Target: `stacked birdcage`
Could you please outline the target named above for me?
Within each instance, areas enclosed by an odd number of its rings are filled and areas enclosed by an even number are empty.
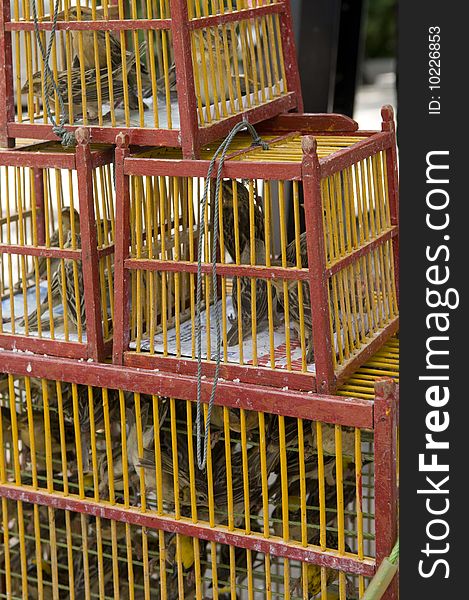
[[[17,147],[0,153],[0,487],[3,548],[0,554],[0,598],[245,599],[359,599],[394,544],[397,532],[396,431],[398,387],[398,235],[397,171],[393,109],[384,108],[382,132],[360,131],[354,120],[338,115],[302,115],[302,106],[289,0],[175,0],[99,2],[0,0],[0,51],[5,68],[0,70],[0,145]],[[398,598],[395,581],[386,592],[386,600]],[[26,147],[20,137],[42,141]]]
[[[279,134],[272,123],[262,134],[268,147],[253,146],[250,134],[241,135],[226,158],[218,181],[206,179],[210,160],[184,161],[178,155],[155,149],[130,153],[126,136],[119,136],[115,172],[120,183],[116,200],[116,301],[114,359],[119,364],[192,373],[197,372],[197,349],[202,346],[203,376],[212,376],[217,368],[223,378],[250,383],[267,380],[276,386],[330,393],[398,331],[397,279],[398,215],[392,111],[384,109],[383,132],[363,132],[302,134],[308,129],[307,119],[295,118],[296,130]]]
[[[76,361],[6,353],[2,362],[5,375],[1,389],[0,430],[3,450],[0,460],[4,544],[2,568],[4,597],[37,596],[52,597],[54,589],[61,598],[94,596],[132,598],[247,597],[334,597],[334,589],[346,599],[361,597],[380,560],[390,552],[396,531],[396,410],[394,385],[388,381],[379,382],[374,401],[284,391],[259,385],[241,388],[234,382],[221,382],[213,411],[205,471],[197,468],[195,378]],[[205,418],[211,382],[203,381],[202,393]]]
[[[82,129],[77,135],[78,143],[76,149],[64,149],[58,142],[48,142],[0,153],[0,297],[0,347],[82,359],[102,360],[110,353],[112,341],[114,223],[114,188],[111,168],[114,158],[112,146],[90,145],[87,131]]]
[[[44,2],[17,0],[4,0],[0,23],[4,36],[0,37],[0,52],[9,68],[0,74],[0,87],[3,95],[0,125],[2,141],[20,137],[49,139],[51,131],[47,102],[57,117],[63,111],[67,123],[73,127],[79,122],[91,128],[93,140],[114,143],[117,131],[128,131],[132,143],[182,147],[185,157],[194,157],[202,146],[227,134],[242,115],[254,123],[290,110],[303,108],[291,26],[290,3],[273,0],[159,0],[151,3],[134,0],[99,5],[94,1],[81,4],[62,0],[51,3],[48,12]],[[51,31],[55,33],[55,44],[47,57],[56,86],[50,86],[44,64]]]

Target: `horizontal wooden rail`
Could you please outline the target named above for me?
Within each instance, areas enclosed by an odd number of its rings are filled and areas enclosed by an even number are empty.
[[[350,167],[365,159],[393,146],[393,136],[387,132],[381,132],[361,141],[350,147],[344,148],[324,158],[320,159],[321,174],[321,178],[325,178]]]
[[[9,350],[13,350],[18,353],[23,352],[34,352],[39,354],[52,355],[56,355],[70,359],[87,359],[88,355],[87,344],[73,341],[68,341],[50,338],[44,336],[41,338],[37,336],[29,336],[22,334],[0,333],[0,346],[2,349],[0,352],[0,370],[4,369],[3,360]]]
[[[180,374],[175,378],[173,373],[132,368],[125,368],[112,365],[75,361],[64,358],[53,358],[16,352],[5,351],[1,353],[1,371],[18,375],[36,377],[86,385],[106,387],[162,396],[194,401],[197,393],[197,377]],[[218,380],[215,404],[232,408],[241,408],[299,418],[369,429],[373,429],[373,403],[366,400],[315,394],[275,388],[264,385],[240,386],[238,381]],[[202,381],[202,402],[208,403],[214,383],[208,378]]]
[[[75,153],[54,152],[23,151],[19,149],[18,150],[0,151],[0,166],[39,168],[64,169],[72,170],[76,168]],[[30,130],[36,125],[26,125],[27,129],[25,132]],[[51,125],[45,125],[46,128],[51,132]],[[53,134],[53,139],[57,140],[57,137]],[[28,137],[26,134],[24,137]]]
[[[338,259],[326,269],[326,274],[330,279],[330,277],[354,263],[388,241],[398,236],[399,232],[397,225],[396,227],[392,227],[386,230],[374,239],[352,251],[346,256],[340,259]]]
[[[363,134],[363,132],[358,132],[358,123],[349,117],[343,115],[331,113],[306,113],[302,114],[294,113],[283,113],[263,123],[258,125],[257,129],[261,132],[267,132],[272,131],[277,132],[297,130],[304,134],[311,134],[332,133],[335,135],[343,135],[348,136],[352,134],[358,136]]]
[[[285,542],[275,537],[267,538],[263,535],[254,533],[246,534],[239,530],[230,530],[224,526],[213,527],[204,522],[197,523],[185,518],[176,519],[172,517],[151,512],[144,512],[138,508],[120,506],[103,501],[67,496],[60,492],[50,492],[37,490],[29,486],[20,486],[2,483],[0,487],[0,496],[12,500],[42,505],[61,510],[66,510],[127,523],[141,527],[146,527],[184,535],[222,544],[227,544],[283,558],[311,563],[352,574],[372,577],[375,571],[375,560],[367,558],[362,559],[350,554],[341,555],[336,551],[331,550],[323,551],[312,546],[306,547],[294,542]]]
[[[181,145],[179,135],[179,130],[130,127],[120,126],[115,128],[109,125],[102,127],[88,124],[86,127],[90,130],[93,142],[115,143],[117,132],[121,132],[128,135],[131,144],[136,145],[148,145],[178,147]],[[14,138],[33,138],[37,139],[58,141],[57,136],[53,132],[50,124],[9,122],[7,125],[8,136]],[[72,132],[83,125],[72,126],[66,125],[66,130]],[[20,160],[18,166],[24,166]],[[42,167],[41,163],[33,166]],[[22,153],[17,152],[18,156]],[[46,166],[55,166],[47,164]]]
[[[140,19],[106,20],[102,20],[62,21],[57,22],[56,31],[116,31],[114,32],[133,30],[167,30],[171,28],[171,19]],[[5,23],[5,29],[8,31],[35,31],[35,25],[33,21],[15,21]],[[53,26],[53,21],[43,21],[38,23],[38,29],[41,31],[51,31]]]
[[[261,279],[282,279],[289,280],[308,281],[309,277],[309,271],[305,269],[274,267],[227,264],[217,263],[217,275],[231,277],[235,276],[250,277],[255,277]],[[155,259],[138,258],[131,258],[124,262],[125,268],[132,270],[159,271],[186,273],[197,273],[198,267],[196,262],[168,260],[164,261]],[[208,263],[202,263],[202,274],[212,274],[213,270],[213,265]]]
[[[222,139],[230,132],[232,128],[244,118],[254,125],[265,120],[273,117],[280,113],[287,112],[298,107],[298,99],[297,94],[287,89],[278,99],[268,100],[263,104],[255,106],[250,109],[244,108],[241,114],[236,114],[231,117],[222,119],[218,122],[214,124],[207,124],[199,129],[199,139],[201,146],[211,142],[215,139]]]
[[[245,9],[241,9],[234,11],[226,12],[222,14],[198,17],[194,17],[188,22],[189,30],[195,30],[208,27],[215,27],[224,25],[230,23],[235,23],[247,20],[259,18],[267,15],[280,14],[285,11],[285,6],[284,2],[275,2],[277,3]]]
[[[4,253],[27,256],[33,256],[51,258],[60,258],[76,260],[81,260],[82,254],[81,249],[59,248],[55,247],[35,246],[22,245],[6,244],[0,243],[0,254]]]
[[[170,176],[179,177],[183,176],[205,178],[211,161],[205,160],[199,160],[183,161],[175,159],[135,158],[130,157],[125,160],[125,175],[148,176]],[[257,161],[242,162],[238,161],[224,162],[222,173],[224,178],[239,179],[287,180],[301,180],[301,163],[278,162],[272,163]],[[216,177],[218,162],[216,162],[213,171],[213,177]]]

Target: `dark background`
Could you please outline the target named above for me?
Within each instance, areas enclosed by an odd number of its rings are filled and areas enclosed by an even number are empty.
[[[468,569],[465,549],[468,529],[467,470],[467,388],[465,377],[467,370],[467,290],[468,191],[466,182],[467,164],[466,122],[467,104],[463,90],[466,77],[468,7],[466,3],[402,0],[399,5],[398,141],[400,164],[401,282],[401,324],[400,449],[400,517],[401,521],[400,572],[401,599],[406,600],[417,595],[424,600],[442,600],[469,597],[465,577]],[[450,311],[451,397],[449,407],[451,422],[449,434],[450,450],[446,456],[450,462],[450,513],[446,516],[451,528],[449,561],[451,570],[449,580],[442,579],[440,568],[431,579],[420,578],[417,569],[426,541],[425,526],[430,518],[425,510],[424,500],[415,491],[425,485],[425,476],[418,473],[418,454],[424,450],[426,405],[424,394],[426,386],[417,380],[425,367],[425,341],[429,334],[425,324],[425,316],[430,310],[425,306],[426,271],[425,246],[439,244],[443,234],[433,233],[426,228],[426,153],[433,150],[450,150],[451,238],[450,285],[459,289],[462,303],[457,311]],[[428,30],[429,26],[441,26],[441,84],[442,114],[438,117],[428,115],[427,109],[430,93],[428,89]],[[436,548],[442,543],[433,542]]]
[[[301,75],[305,112],[336,112],[353,116],[356,88],[361,83],[370,83],[374,73],[390,63],[394,68],[396,52],[397,8],[397,0],[292,0],[299,65]]]

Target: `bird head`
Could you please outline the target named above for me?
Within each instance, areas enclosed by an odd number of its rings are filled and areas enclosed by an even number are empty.
[[[78,233],[80,232],[80,220],[78,211],[74,208],[73,210],[68,206],[61,208],[62,229],[64,233],[71,230],[72,218],[74,224],[75,232]]]
[[[65,20],[65,17],[67,17],[69,21],[75,21],[79,20],[83,21],[92,19],[92,12],[91,8],[84,6],[79,5],[69,7],[66,15],[65,10],[59,12],[57,16],[58,20]],[[78,15],[78,8],[80,8],[80,18]],[[98,14],[96,18],[99,18]]]
[[[195,493],[196,505],[198,509],[204,508],[208,508],[208,491],[202,487],[202,482],[197,480],[197,487]],[[191,504],[191,497],[190,486],[184,486],[181,490],[182,504],[190,506]]]
[[[29,94],[31,89],[34,96],[42,96],[43,74],[41,71],[38,71],[32,75],[31,79],[28,78],[24,84],[21,90],[21,94]]]

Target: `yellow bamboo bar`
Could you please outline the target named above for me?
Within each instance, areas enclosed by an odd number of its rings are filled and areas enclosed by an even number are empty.
[[[287,243],[286,225],[285,204],[284,181],[279,181],[278,199],[280,230],[280,239],[282,262],[282,267],[287,267],[286,251]],[[291,357],[290,317],[289,300],[288,285],[286,280],[283,280],[283,287],[284,308],[285,320],[285,341],[287,365],[287,370],[292,370]]]
[[[136,189],[136,196],[135,219],[134,223],[136,234],[136,259],[142,258],[143,229],[142,228],[142,203],[143,197],[142,178],[138,177],[135,181]],[[142,285],[143,273],[139,270],[136,274],[136,329],[136,338],[137,348],[141,347],[142,336],[143,314],[144,306],[142,294]]]
[[[176,410],[175,398],[171,398],[170,403],[171,436],[172,461],[173,471],[173,487],[174,501],[175,519],[181,519],[180,498],[179,469],[179,463],[177,441],[177,433]]]
[[[211,449],[210,430],[208,431],[207,454],[206,470],[207,474],[208,494],[208,519],[210,527],[214,527],[216,522],[215,515],[214,488],[214,478],[213,473],[212,454]],[[205,403],[203,407],[204,415],[204,422],[206,427],[207,416],[208,412],[208,407]],[[213,547],[217,547],[214,544]]]
[[[228,527],[230,531],[234,531],[234,516],[233,493],[233,480],[232,475],[231,452],[230,427],[230,413],[228,408],[224,407],[223,410],[223,418],[225,442],[226,479],[228,520]]]
[[[257,304],[256,306],[257,295],[256,291],[257,287],[257,279],[253,277],[250,278],[251,294],[251,324],[252,352],[253,356],[252,363],[254,366],[258,366],[257,345]],[[250,233],[250,266],[256,266],[257,262],[255,240],[255,226],[254,205],[255,201],[254,188],[254,184],[253,180],[249,180],[249,225]]]
[[[244,504],[244,516],[245,530],[246,534],[251,534],[251,513],[250,498],[249,475],[249,467],[247,447],[246,422],[246,415],[244,409],[240,409],[241,442],[242,456],[243,480]]]
[[[166,257],[166,243],[165,210],[166,188],[165,182],[163,177],[159,177],[159,207],[161,246],[161,255],[164,260]],[[167,296],[167,274],[163,272],[161,274],[162,292],[161,290],[162,298],[161,309],[162,327],[164,351],[164,356],[166,356],[168,352],[167,341],[167,319],[168,321],[167,308],[168,299]]]
[[[144,448],[143,443],[142,418],[141,411],[141,398],[139,393],[133,393],[134,401],[135,419],[137,439],[137,449],[139,458],[143,458],[143,452]],[[139,471],[140,490],[141,500],[141,508],[142,512],[146,512],[146,497],[145,474],[144,468],[140,466]]]
[[[167,121],[168,129],[173,129],[172,117],[171,96],[169,76],[170,65],[169,62],[169,51],[168,46],[172,47],[171,33],[164,30],[161,32],[162,40],[163,66],[165,82],[165,97],[166,105]]]
[[[272,228],[271,211],[272,213],[271,185],[271,181],[268,180],[264,182],[264,226],[265,244],[266,266],[271,267],[272,239],[271,232]],[[267,292],[269,332],[269,343],[270,365],[271,368],[275,368],[275,353],[274,330],[274,308],[273,301],[272,282],[268,280],[267,283]]]

